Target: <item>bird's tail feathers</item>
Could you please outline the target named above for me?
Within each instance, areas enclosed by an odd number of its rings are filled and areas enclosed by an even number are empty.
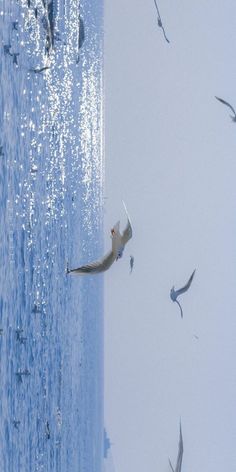
[[[181,318],[183,318],[183,311],[181,306],[178,300],[176,299],[175,301],[178,305],[180,309],[181,314]]]

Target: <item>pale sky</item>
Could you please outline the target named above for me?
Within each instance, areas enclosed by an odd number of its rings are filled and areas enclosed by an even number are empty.
[[[105,423],[113,445],[112,450],[116,472],[169,472],[168,457],[175,463],[178,447],[179,421],[181,415],[184,443],[183,472],[236,472],[236,175],[236,126],[229,117],[230,110],[215,99],[215,95],[223,98],[236,107],[236,63],[235,58],[236,36],[236,3],[231,0],[217,1],[159,1],[158,5],[170,44],[166,43],[157,23],[154,0],[106,0],[105,5],[105,90],[106,182],[105,247],[110,247],[109,229],[119,218],[125,226],[126,220],[121,201],[125,199],[132,221],[135,234],[126,247],[123,259],[114,264],[105,275]],[[179,308],[168,298],[172,284],[178,288],[186,282],[195,267],[196,274],[189,292],[181,300],[185,319],[180,319]],[[135,255],[134,273],[129,275],[129,254]]]

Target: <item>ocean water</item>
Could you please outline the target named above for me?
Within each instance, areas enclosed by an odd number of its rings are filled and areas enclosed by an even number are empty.
[[[75,267],[101,255],[103,251],[103,182],[104,178],[103,141],[103,0],[53,0],[53,17],[54,43],[49,52],[45,51],[48,24],[43,0],[0,0],[0,206],[0,233],[1,237],[0,252],[0,327],[3,331],[0,337],[0,470],[4,472],[55,471],[60,472],[101,471],[103,459],[103,277],[76,277],[66,275],[66,266]],[[85,42],[78,52],[79,24],[79,13],[84,20]],[[41,72],[33,72],[43,67],[50,67]],[[11,45],[10,55],[4,45]]]

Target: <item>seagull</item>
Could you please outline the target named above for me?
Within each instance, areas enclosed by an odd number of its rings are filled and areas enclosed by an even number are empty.
[[[23,379],[22,381],[22,377],[23,375],[28,376],[30,375],[30,373],[28,369],[23,370],[25,371],[17,371],[16,374],[17,377],[19,382],[22,383]]]
[[[13,21],[12,24],[12,29],[18,31],[18,21]]]
[[[229,103],[222,99],[216,96],[215,97],[216,99],[222,103],[229,107],[234,114],[234,116],[230,115],[231,118],[233,122],[236,122],[236,113],[234,109]]]
[[[19,420],[15,420],[14,418],[13,423],[14,427],[18,430],[19,430],[20,421]]]
[[[81,16],[79,16],[79,30],[78,47],[78,58],[77,56],[76,64],[78,64],[80,60],[80,50],[82,47],[85,40],[85,33],[84,22]]]
[[[169,458],[169,462],[172,472],[181,472],[182,465],[183,451],[183,440],[182,435],[181,422],[180,425],[179,442],[178,450],[178,454],[175,469],[174,469],[170,460]]]
[[[29,69],[30,72],[39,73],[44,72],[44,71],[49,69],[51,67],[47,66],[43,66],[45,67],[37,68],[33,68]]]
[[[132,273],[134,264],[134,256],[130,255],[130,275]]]
[[[14,64],[18,65],[18,61],[17,56],[19,56],[20,53],[10,53],[10,54],[13,58],[13,64]]]
[[[179,306],[181,312],[181,316],[183,319],[183,313],[182,308],[180,304],[177,299],[179,295],[180,295],[186,292],[189,288],[192,282],[195,272],[196,268],[191,275],[187,283],[181,288],[177,290],[175,290],[174,285],[171,289],[170,293],[170,297],[172,301],[177,303]]]
[[[83,266],[78,267],[80,268],[69,270],[67,267],[67,274],[90,275],[101,273],[109,269],[113,263],[122,257],[125,246],[132,237],[132,228],[130,220],[125,204],[123,203],[128,221],[126,226],[122,234],[120,232],[120,222],[118,221],[111,230],[112,247],[110,251],[106,255],[100,259]]]
[[[158,20],[158,26],[162,29],[163,33],[164,36],[166,41],[169,43],[170,43],[170,42],[166,35],[165,30],[163,26],[160,14],[158,7],[157,2],[158,1],[154,0],[155,5],[157,12],[158,18],[157,22]]]
[[[11,44],[5,44],[3,47],[5,56],[7,54],[11,55],[10,51],[11,47]]]
[[[50,428],[48,420],[46,423],[46,435],[47,439],[50,439]]]

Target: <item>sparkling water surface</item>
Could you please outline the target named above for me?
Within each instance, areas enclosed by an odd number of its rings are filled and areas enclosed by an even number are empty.
[[[0,177],[1,211],[0,327],[3,331],[0,337],[0,367],[1,371],[0,394],[0,470],[4,472],[61,471],[102,471],[103,435],[103,277],[75,277],[66,275],[66,266],[75,267],[101,255],[103,251],[103,108],[102,100],[103,70],[102,0],[53,0],[53,45],[47,52],[47,12],[43,0],[0,0],[0,123]],[[84,20],[85,40],[79,52],[79,13]],[[8,53],[4,45],[12,45]],[[41,72],[36,71],[42,68],[48,68]]]

